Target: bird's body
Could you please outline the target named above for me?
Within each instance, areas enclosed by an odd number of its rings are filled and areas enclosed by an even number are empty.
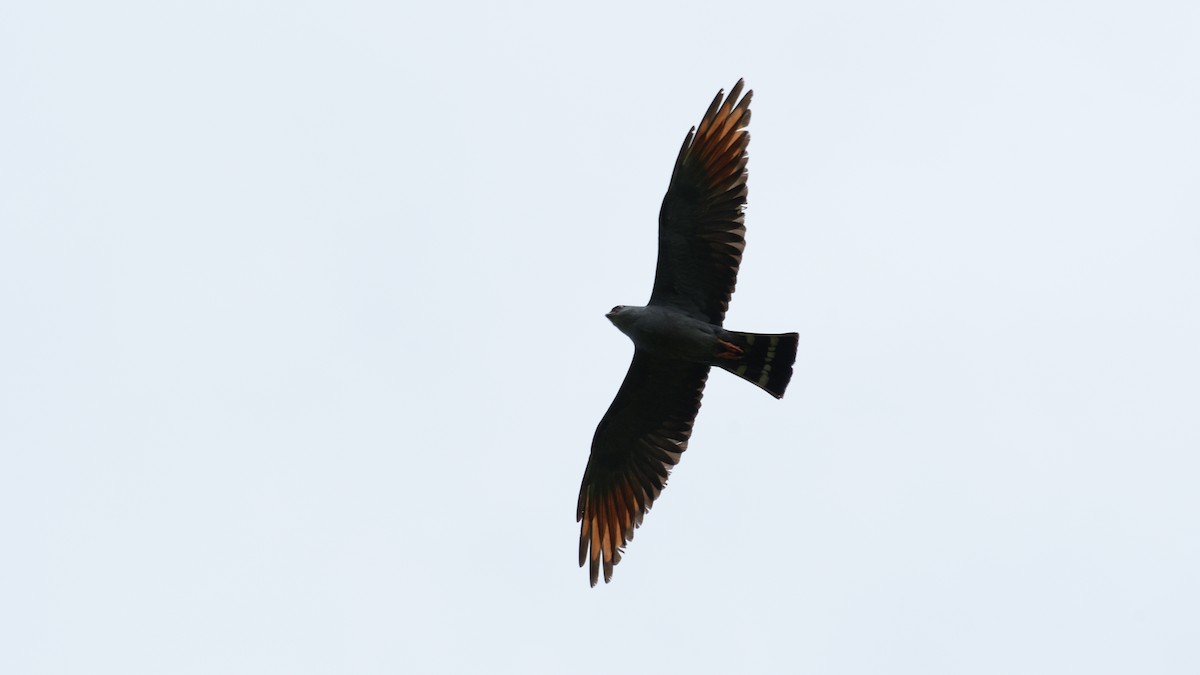
[[[617,306],[606,315],[615,326],[629,337],[637,350],[656,357],[688,363],[722,367],[766,390],[777,398],[781,398],[791,375],[791,360],[795,355],[797,334],[759,334],[731,331],[692,316],[686,312],[669,306]],[[763,368],[750,368],[755,365],[766,366],[768,376],[775,363],[777,350],[786,362],[775,377],[762,378]]]
[[[632,306],[619,306],[606,315],[614,325],[631,339],[637,349],[655,356],[709,365],[713,365],[713,358],[717,350],[717,342],[725,330],[672,307],[651,305],[642,307]]]
[[[746,158],[751,91],[737,101],[744,83],[739,80],[726,99],[719,92],[699,126],[685,137],[660,213],[658,266],[650,301],[646,306],[616,306],[606,316],[635,343],[634,358],[620,390],[596,430],[578,502],[577,518],[581,523],[579,558],[581,566],[590,561],[590,582],[596,585],[602,567],[606,582],[644,516],[665,485],[670,470],[686,448],[710,368],[717,365],[781,399],[790,380],[798,344],[797,333],[769,334],[744,333],[725,329],[723,323],[745,244]]]

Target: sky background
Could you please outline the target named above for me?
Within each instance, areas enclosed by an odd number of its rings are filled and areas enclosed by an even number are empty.
[[[1196,2],[450,3],[240,2],[3,2],[0,13],[0,672],[16,674],[509,673],[1200,673],[1200,12]],[[653,279],[658,208],[680,142],[716,93],[743,76],[754,91],[746,254],[726,325],[734,329],[802,334],[794,381],[782,402],[720,371],[712,374],[690,447],[608,585],[591,590],[577,560],[576,497],[592,434],[625,373],[632,347],[602,316],[612,305],[644,303]]]

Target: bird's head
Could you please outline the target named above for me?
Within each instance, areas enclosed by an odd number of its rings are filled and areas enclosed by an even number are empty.
[[[619,305],[614,307],[605,315],[613,324],[618,326],[622,325],[629,316],[628,310],[631,308],[623,305]]]

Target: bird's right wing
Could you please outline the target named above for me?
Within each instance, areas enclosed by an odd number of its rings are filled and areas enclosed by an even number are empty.
[[[669,472],[687,446],[708,373],[708,366],[658,358],[636,350],[629,371],[613,402],[597,428],[582,483],[577,509],[577,520],[581,522],[579,557],[581,567],[590,559],[590,582],[594,587],[603,565],[605,582],[611,580],[613,567],[620,559],[622,550],[665,485]]]

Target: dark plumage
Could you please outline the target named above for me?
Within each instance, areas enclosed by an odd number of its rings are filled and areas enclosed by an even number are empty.
[[[617,306],[606,316],[635,343],[635,354],[624,382],[596,430],[578,501],[577,518],[581,523],[579,565],[590,563],[590,584],[596,585],[601,567],[608,582],[626,544],[665,485],[668,474],[686,449],[711,365],[718,365],[781,399],[790,380],[798,343],[798,334],[758,334],[727,331],[722,325],[734,287],[744,247],[748,132],[752,91],[739,99],[744,83],[740,79],[726,98],[720,91],[699,124],[688,133],[677,159],[659,217],[659,249],[655,281],[649,303],[644,307]]]

